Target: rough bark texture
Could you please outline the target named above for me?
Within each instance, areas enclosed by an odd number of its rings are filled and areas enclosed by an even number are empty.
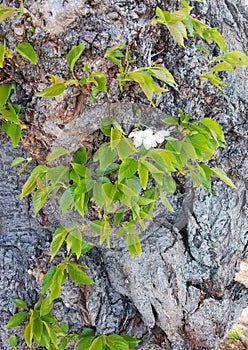
[[[209,194],[202,188],[195,190],[187,180],[179,179],[177,192],[171,198],[176,214],[168,214],[161,205],[157,205],[153,222],[149,223],[142,237],[143,252],[141,258],[130,259],[123,242],[113,240],[113,249],[94,248],[84,259],[96,284],[91,287],[77,287],[66,281],[61,297],[55,302],[55,312],[58,319],[68,321],[72,331],[79,331],[86,325],[95,327],[98,333],[124,332],[142,339],[139,349],[145,350],[170,349],[174,350],[215,349],[248,302],[248,293],[244,286],[234,281],[234,276],[243,257],[247,254],[248,210],[246,202],[246,192],[248,167],[247,154],[247,108],[248,90],[247,71],[238,71],[226,78],[228,85],[225,93],[221,93],[207,83],[199,80],[202,65],[207,62],[207,57],[196,49],[194,40],[189,42],[186,49],[180,48],[162,27],[149,27],[156,5],[172,10],[177,9],[178,1],[132,0],[107,1],[89,0],[75,0],[31,1],[27,0],[24,6],[31,12],[35,34],[30,33],[27,22],[22,22],[21,18],[3,21],[1,37],[6,36],[10,47],[19,41],[29,40],[37,50],[39,65],[35,67],[18,57],[19,68],[8,67],[9,73],[2,79],[12,77],[17,83],[17,92],[12,97],[12,101],[23,105],[21,117],[27,128],[24,132],[21,146],[14,150],[1,132],[0,229],[0,349],[8,349],[8,333],[4,327],[9,317],[15,311],[10,298],[23,298],[31,306],[35,303],[40,286],[38,274],[49,266],[49,243],[54,229],[66,221],[67,217],[61,218],[54,203],[46,207],[42,213],[35,218],[32,211],[30,196],[20,201],[18,197],[26,175],[18,176],[15,169],[10,169],[11,159],[28,151],[35,159],[43,160],[52,145],[62,145],[74,150],[84,143],[93,149],[98,141],[99,117],[109,115],[116,117],[127,130],[139,117],[144,124],[156,127],[164,116],[176,115],[178,106],[196,118],[210,116],[222,124],[226,134],[227,148],[219,153],[215,163],[226,170],[239,189],[233,190],[216,180],[213,185],[213,193]],[[172,91],[156,99],[158,110],[152,110],[142,94],[132,94],[136,86],[126,86],[121,94],[112,78],[111,65],[106,67],[103,57],[106,49],[123,41],[128,42],[132,56],[138,60],[139,65],[147,65],[150,59],[162,58],[165,65],[174,75],[179,85],[179,92]],[[90,106],[85,95],[75,96],[76,90],[69,87],[62,96],[54,99],[41,99],[34,96],[47,85],[47,74],[70,76],[66,66],[65,57],[70,48],[82,41],[86,41],[87,49],[80,62],[86,57],[94,68],[105,69],[110,81],[108,95],[99,95],[94,106]],[[195,12],[200,19],[213,26],[218,25],[230,48],[248,53],[247,9],[242,1],[216,0],[206,0],[195,4]],[[14,0],[1,3],[11,6],[15,5]],[[137,117],[136,108],[141,108],[142,113]]]

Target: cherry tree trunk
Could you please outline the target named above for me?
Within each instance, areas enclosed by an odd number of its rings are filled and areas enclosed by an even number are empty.
[[[26,125],[20,145],[14,150],[4,133],[0,134],[1,149],[0,160],[0,349],[8,349],[8,332],[4,327],[8,319],[15,311],[11,298],[22,298],[31,306],[37,301],[42,273],[49,269],[49,247],[54,230],[65,223],[70,224],[70,216],[61,217],[55,200],[49,204],[35,217],[32,208],[32,195],[20,200],[19,195],[28,174],[17,175],[17,169],[9,167],[13,158],[25,155],[33,157],[30,168],[43,161],[51,148],[58,145],[74,150],[84,144],[92,151],[100,141],[99,125],[101,116],[115,117],[127,131],[136,123],[140,122],[155,129],[161,127],[161,119],[178,113],[178,107],[196,118],[211,117],[222,125],[226,139],[226,148],[220,151],[211,163],[225,170],[237,186],[236,191],[215,179],[211,194],[202,188],[195,189],[188,178],[179,177],[176,193],[170,197],[175,213],[168,213],[159,202],[156,207],[154,220],[148,223],[142,238],[142,256],[131,259],[123,241],[113,238],[111,249],[97,246],[83,257],[82,262],[88,266],[95,285],[85,288],[66,281],[60,298],[55,301],[55,315],[69,324],[71,331],[79,333],[85,326],[94,327],[97,333],[127,333],[142,340],[137,349],[148,350],[207,350],[216,349],[248,302],[248,293],[245,287],[234,280],[241,261],[247,255],[248,233],[247,179],[248,169],[248,89],[247,70],[236,70],[234,74],[223,75],[227,85],[225,92],[221,92],[207,82],[199,79],[201,69],[208,61],[209,57],[197,49],[198,39],[189,39],[185,49],[176,44],[163,26],[151,27],[150,22],[157,6],[171,11],[179,8],[179,1],[147,0],[45,0],[26,0],[24,5],[30,13],[33,22],[13,17],[1,23],[1,38],[6,37],[9,48],[26,39],[34,46],[38,59],[37,67],[17,56],[18,67],[10,64],[1,75],[1,80],[10,78],[17,82],[16,93],[11,96],[12,103],[22,105],[21,120]],[[106,48],[127,41],[131,57],[138,60],[138,66],[145,66],[158,59],[170,70],[178,84],[178,91],[172,90],[155,99],[157,108],[152,108],[134,84],[125,86],[123,92],[119,91],[111,65],[103,59]],[[71,46],[86,42],[86,50],[76,69],[78,74],[85,59],[97,70],[104,70],[109,81],[107,94],[100,94],[91,105],[87,96],[70,86],[60,97],[49,99],[39,98],[34,95],[48,85],[48,74],[71,78],[65,59]],[[248,13],[245,3],[240,0],[205,0],[191,3],[195,6],[194,13],[199,19],[214,27],[218,26],[227,42],[229,50],[238,50],[248,54]],[[5,0],[0,4],[16,7],[18,1]],[[209,51],[217,54],[215,46],[210,44]],[[83,237],[90,240],[96,237]],[[35,31],[29,30],[31,24]]]

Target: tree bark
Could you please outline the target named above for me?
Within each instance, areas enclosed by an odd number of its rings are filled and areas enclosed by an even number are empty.
[[[206,116],[212,117],[222,125],[225,132],[227,147],[219,152],[212,162],[226,171],[236,184],[237,190],[229,188],[219,181],[214,180],[212,195],[202,188],[194,189],[188,179],[178,178],[177,192],[170,198],[176,213],[168,213],[160,203],[156,206],[154,221],[148,223],[142,238],[142,257],[131,259],[123,241],[113,238],[111,249],[96,247],[81,260],[90,267],[90,273],[96,284],[89,287],[79,287],[66,280],[61,297],[55,301],[55,315],[69,324],[71,331],[80,331],[85,326],[95,327],[97,333],[125,332],[142,340],[137,349],[191,350],[216,349],[247,303],[248,299],[247,289],[241,284],[233,280],[240,263],[247,253],[248,217],[246,199],[248,166],[247,155],[247,108],[248,92],[247,68],[226,76],[227,87],[224,93],[218,91],[208,83],[199,80],[202,65],[208,61],[207,57],[196,49],[197,40],[190,39],[185,50],[177,45],[164,28],[149,26],[157,4],[164,9],[173,10],[178,9],[179,1],[132,0],[106,1],[91,0],[85,1],[74,0],[32,1],[27,0],[24,5],[30,12],[35,33],[28,31],[29,22],[23,22],[21,18],[13,18],[2,23],[2,30],[10,48],[19,41],[27,40],[33,44],[38,56],[38,66],[33,66],[17,56],[18,68],[9,66],[5,78],[12,77],[17,83],[17,91],[12,97],[12,103],[22,103],[21,119],[27,128],[23,133],[21,146],[14,150],[1,132],[0,227],[0,349],[8,349],[8,333],[4,327],[10,315],[16,310],[10,300],[17,297],[23,299],[31,306],[36,302],[40,286],[41,273],[49,267],[49,244],[54,230],[69,220],[69,216],[61,217],[58,211],[56,201],[49,204],[34,218],[30,196],[20,201],[18,197],[26,175],[18,175],[15,168],[10,170],[11,160],[28,152],[36,161],[44,161],[46,155],[52,146],[60,145],[74,150],[85,143],[93,151],[99,142],[99,121],[101,116],[111,116],[117,119],[127,131],[138,121],[155,128],[160,126],[163,117],[178,114],[178,107],[196,119]],[[149,60],[161,59],[174,76],[179,85],[178,93],[172,90],[156,99],[157,109],[151,108],[141,93],[134,95],[135,88],[132,84],[124,88],[123,94],[118,89],[110,65],[106,67],[103,57],[106,49],[127,40],[132,58],[136,58],[141,66],[149,65]],[[94,105],[90,105],[84,94],[76,96],[77,90],[71,87],[60,97],[53,99],[40,99],[34,95],[48,85],[47,76],[51,74],[69,77],[65,57],[71,47],[83,41],[87,43],[84,57],[97,69],[104,69],[110,81],[108,94],[97,97]],[[218,26],[227,41],[229,50],[238,50],[248,54],[247,9],[243,1],[215,0],[206,0],[201,3],[194,3],[196,16],[211,26]],[[15,6],[15,1],[2,1],[4,5]],[[76,74],[81,74],[79,63]]]

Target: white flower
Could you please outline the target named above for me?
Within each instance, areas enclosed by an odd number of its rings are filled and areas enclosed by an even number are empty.
[[[157,132],[154,134],[153,130],[149,128],[143,131],[142,130],[136,131],[134,131],[130,133],[129,138],[133,138],[134,145],[136,148],[141,146],[143,145],[147,150],[156,147],[158,143],[159,144],[163,142],[166,136],[169,136],[169,132],[165,130],[161,130]]]

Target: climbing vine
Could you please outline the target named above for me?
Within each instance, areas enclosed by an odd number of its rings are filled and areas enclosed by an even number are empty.
[[[90,229],[99,235],[100,244],[106,243],[110,248],[111,242],[111,229],[120,240],[124,238],[131,257],[142,254],[140,236],[145,229],[147,220],[152,220],[155,205],[159,200],[167,210],[173,211],[173,206],[167,197],[176,191],[176,180],[178,175],[189,176],[194,186],[203,186],[211,193],[211,177],[215,176],[235,189],[235,186],[222,169],[208,166],[207,161],[215,156],[218,147],[226,147],[223,131],[220,125],[208,117],[196,121],[180,109],[177,116],[169,116],[163,119],[163,126],[159,131],[142,125],[133,125],[129,133],[123,131],[122,125],[112,118],[102,117],[99,122],[104,142],[90,156],[87,148],[83,145],[73,154],[63,147],[57,147],[47,156],[45,164],[40,164],[33,169],[21,192],[20,199],[32,194],[34,213],[38,213],[51,196],[57,195],[62,215],[68,212],[77,211],[79,219],[70,225],[57,228],[54,232],[50,248],[51,262],[59,254],[61,258],[59,263],[52,265],[43,278],[39,299],[33,307],[29,307],[25,301],[18,299],[12,300],[16,307],[22,310],[10,317],[7,328],[13,328],[23,324],[22,333],[27,345],[32,348],[33,341],[49,350],[64,350],[71,341],[76,342],[75,350],[123,350],[134,349],[139,341],[127,335],[96,335],[92,329],[86,328],[79,334],[71,334],[65,322],[59,322],[52,314],[54,300],[59,297],[61,288],[66,278],[70,278],[75,284],[95,284],[87,273],[87,266],[82,266],[79,262],[80,257],[94,247],[94,244],[85,240],[86,232]],[[192,8],[185,0],[181,0],[182,8],[172,13],[157,7],[150,25],[164,25],[177,43],[185,48],[185,41],[196,35],[209,44],[216,43],[222,55],[210,58],[209,68],[204,67],[200,79],[207,79],[221,91],[225,85],[217,74],[224,71],[234,71],[238,67],[248,66],[248,57],[239,51],[227,52],[225,40],[216,27],[212,28],[192,16]],[[123,42],[107,50],[104,57],[117,68],[116,79],[121,90],[126,83],[130,81],[138,85],[149,101],[154,107],[153,94],[160,95],[170,89],[177,89],[178,84],[169,70],[165,67],[152,62],[149,66],[139,68],[139,62],[129,59],[129,51],[127,43]],[[85,62],[83,66],[83,76],[77,77],[74,68],[85,49],[85,42],[72,47],[65,60],[72,75],[69,80],[50,74],[50,86],[37,93],[37,97],[52,98],[63,93],[68,86],[74,86],[80,90],[84,89],[89,93],[91,104],[99,92],[106,93],[108,84],[105,74],[101,71],[92,70],[89,63]],[[11,94],[15,89],[15,81],[0,85],[0,117],[3,121],[2,128],[10,137],[15,148],[21,137],[21,130],[26,127],[20,122],[18,115],[22,106],[13,106],[10,102]],[[12,53],[8,50],[5,41],[0,46],[0,67],[4,70],[5,60],[11,60],[15,63],[14,57],[17,53],[32,63],[37,64],[36,54],[29,42],[21,42]],[[22,2],[20,9],[0,6],[0,22],[15,14],[25,14],[25,9]],[[22,166],[19,173],[26,170],[32,159],[19,157],[12,161],[12,166]],[[17,346],[17,337],[12,333],[8,342],[15,350]],[[92,207],[96,208],[93,219],[89,220],[87,213]],[[68,160],[67,165],[58,164],[58,159],[65,156]]]

